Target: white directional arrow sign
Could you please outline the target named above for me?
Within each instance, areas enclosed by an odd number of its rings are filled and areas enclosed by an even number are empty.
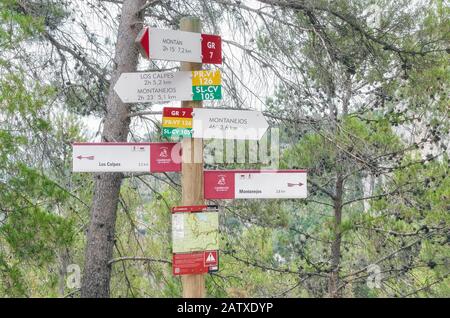
[[[147,102],[162,102],[180,100],[192,100],[191,72],[137,72],[135,73],[122,73],[114,88],[115,91],[124,103]]]
[[[272,171],[244,170],[210,170],[204,172],[204,195],[205,199],[245,199],[254,198],[258,199],[293,198],[307,198],[307,172],[304,170],[276,170]]]
[[[179,144],[173,143],[129,143],[112,142],[108,143],[73,143],[73,172],[164,172],[181,171],[181,161]]]
[[[114,89],[120,98],[124,103],[153,102],[157,103],[161,102],[176,101],[209,100],[221,99],[221,75],[219,70],[201,70],[197,71],[165,72],[146,72],[122,73],[114,87]]]
[[[73,146],[73,172],[141,172],[150,170],[150,144],[126,143],[96,143],[75,143]]]
[[[221,36],[204,34],[175,30],[168,30],[145,27],[139,34],[136,40],[142,50],[145,57],[151,59],[192,62],[207,64],[222,64],[222,43]]]
[[[269,126],[261,111],[217,109],[196,108],[193,114],[193,138],[245,140],[260,140],[267,130]]]

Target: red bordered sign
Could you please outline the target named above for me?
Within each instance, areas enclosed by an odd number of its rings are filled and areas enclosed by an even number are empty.
[[[181,206],[173,207],[172,209],[172,213],[176,213],[185,212],[189,213],[194,212],[202,212],[209,211],[214,212],[218,211],[218,205],[198,205],[194,206]]]
[[[177,172],[181,171],[181,144],[172,142],[152,143],[105,142],[98,143],[73,143],[73,172],[149,172],[153,173],[160,172]]]
[[[216,35],[204,34],[175,30],[161,29],[144,27],[138,35],[135,42],[137,43],[143,55],[148,59],[191,62],[207,64],[222,64],[222,41],[220,36]]]
[[[209,251],[205,251],[190,253],[183,253],[173,254],[172,265],[173,271],[173,275],[183,275],[202,274],[216,272],[219,270],[219,254],[217,250],[213,250]]]
[[[209,171],[204,171],[204,195],[205,199],[240,199],[259,198],[263,199],[278,198],[306,198],[307,194],[307,172],[304,170],[277,170],[273,171],[269,170],[211,170]]]
[[[164,107],[163,110],[163,117],[170,117],[189,118],[193,118],[192,114],[194,110],[193,108],[183,107],[179,108],[175,107]]]

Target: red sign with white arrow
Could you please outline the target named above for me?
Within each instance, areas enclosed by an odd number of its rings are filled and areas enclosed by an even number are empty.
[[[163,60],[191,62],[209,64],[222,64],[222,42],[220,36],[175,30],[160,29],[145,27],[138,35],[136,42],[139,46],[144,56],[149,59],[158,59]]]
[[[273,171],[269,170],[210,170],[204,172],[204,195],[205,199],[222,199],[259,198],[263,199],[288,198],[307,198],[307,174],[305,170],[277,170]]]
[[[177,206],[172,208],[172,213],[177,213],[184,212],[188,213],[197,212],[214,211],[218,211],[218,205],[196,205],[194,206]]]
[[[76,172],[172,172],[177,172],[181,171],[181,143],[164,143],[73,143],[73,171]]]

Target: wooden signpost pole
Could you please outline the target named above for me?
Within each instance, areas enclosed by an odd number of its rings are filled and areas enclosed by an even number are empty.
[[[200,205],[204,204],[203,183],[203,139],[183,138],[182,143],[182,174],[181,178],[182,192],[182,205]],[[184,298],[201,298],[205,297],[205,274],[198,274],[194,275],[182,275],[183,295]],[[199,18],[191,17],[185,17],[180,20],[180,30],[185,31],[201,33],[201,23]],[[201,70],[203,64],[197,63],[181,62],[181,71],[188,71]],[[183,101],[181,107],[190,107],[195,108],[202,107],[202,101]]]

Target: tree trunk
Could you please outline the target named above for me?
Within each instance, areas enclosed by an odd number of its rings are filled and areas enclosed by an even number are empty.
[[[98,298],[104,298],[109,297],[110,289],[109,290],[111,272],[111,268],[108,262],[112,257],[115,237],[115,231],[116,213],[122,178],[122,173],[103,173],[95,175],[95,184],[93,201],[91,209],[91,216],[87,236],[87,243],[86,247],[84,273],[82,281],[81,297]],[[126,141],[129,131],[129,105],[122,103],[113,88],[121,73],[135,71],[138,60],[138,51],[134,43],[136,37],[143,24],[143,15],[140,10],[147,0],[124,0],[122,5],[121,20],[119,25],[114,62],[114,69],[111,77],[106,107],[107,111],[102,136],[103,141],[111,142],[116,141]]]
[[[337,169],[336,175],[335,196],[333,201],[334,211],[334,239],[331,248],[331,270],[328,287],[330,297],[335,298],[341,297],[341,293],[339,290],[339,276],[341,260],[342,224],[342,208],[344,188],[344,178],[342,169],[346,162],[345,155],[340,149],[338,152],[335,163],[335,169]],[[346,73],[344,83],[344,95],[342,99],[343,101],[342,115],[347,116],[352,92],[352,81],[350,73]],[[340,128],[337,124],[338,117],[336,109],[334,120],[335,124],[333,128],[336,136],[338,136],[340,132]]]
[[[68,248],[63,248],[62,250],[57,253],[60,266],[59,271],[58,292],[60,298],[64,297],[65,295],[66,288],[67,268],[70,263],[71,257]]]
[[[336,298],[340,297],[340,293],[338,292],[339,286],[339,273],[341,257],[341,241],[342,235],[341,231],[342,213],[342,206],[343,184],[343,179],[340,173],[338,173],[336,184],[336,195],[334,201],[334,234],[335,236],[331,248],[331,270],[328,287],[329,291],[329,297]]]

